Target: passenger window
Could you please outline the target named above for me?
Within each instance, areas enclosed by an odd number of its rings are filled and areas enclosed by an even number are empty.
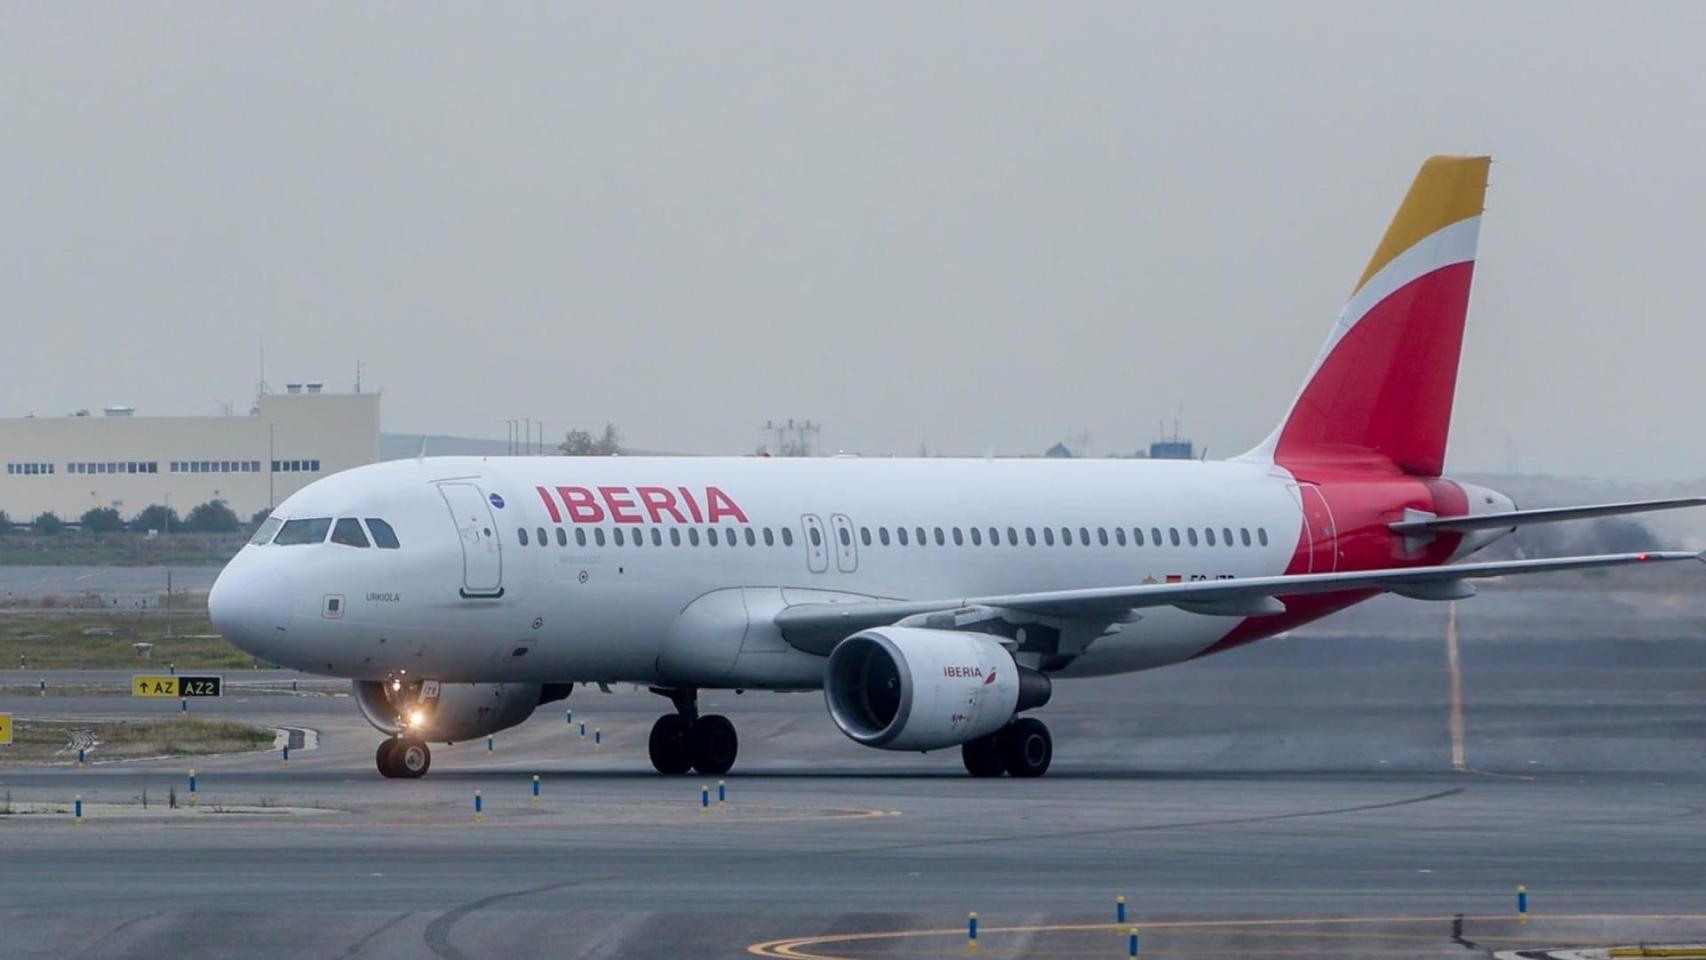
[[[822,545],[822,539],[818,529],[813,527],[808,530],[809,538],[813,547],[817,547]]]
[[[518,528],[517,533],[519,543],[523,546],[528,545],[529,540],[527,531],[523,528]]]
[[[537,541],[540,546],[544,547],[548,545],[548,539],[545,529],[541,526],[536,529]]]
[[[644,532],[639,529],[631,529],[628,534],[628,539],[631,546],[636,547],[642,547],[644,544]]]
[[[934,539],[937,546],[945,546],[945,537],[943,528],[939,527],[934,527]]]
[[[773,532],[771,528],[767,527],[763,529],[763,538],[766,546],[774,546],[775,541]]]
[[[971,527],[970,532],[971,541],[974,546],[982,546],[982,538],[979,528]],[[956,536],[958,532],[956,528]]]
[[[922,547],[926,545],[926,535],[925,528],[920,526],[915,528],[916,544]]]
[[[999,546],[1001,542],[1000,534],[997,528],[991,526],[988,530],[988,538],[991,546]]]
[[[873,540],[869,527],[861,527],[860,530],[861,541],[863,545],[868,547],[873,544]]]
[[[1124,528],[1115,528],[1115,537],[1117,545],[1123,547],[1127,545],[1127,538]]]
[[[886,527],[878,527],[878,538],[881,545],[886,546],[890,545],[890,537],[889,532]]]
[[[748,546],[756,546],[756,532],[751,528],[749,527],[745,529],[745,539]]]
[[[1215,532],[1212,527],[1205,529],[1205,535],[1207,546],[1216,546]]]
[[[1157,526],[1150,529],[1151,541],[1155,546],[1162,546],[1163,540],[1161,532]]]
[[[1178,528],[1169,528],[1169,539],[1172,545],[1176,547],[1181,545],[1181,539]]]
[[[1061,534],[1061,541],[1064,546],[1072,546],[1074,542],[1071,529],[1067,527],[1063,527],[1060,532]]]
[[[1044,527],[1043,530],[1043,536],[1046,547],[1055,545],[1055,536],[1053,528]]]
[[[587,536],[585,528],[576,528],[575,535],[576,542],[579,547],[587,547]]]
[[[844,527],[838,530],[838,538],[842,546],[851,546],[851,537],[848,529]]]
[[[956,526],[952,528],[952,536],[955,546],[961,546],[964,544],[964,537],[961,529]]]
[[[1240,538],[1243,546],[1248,547],[1252,544],[1252,539],[1248,528],[1240,528]]]
[[[614,546],[623,546],[625,542],[624,530],[620,527],[615,527],[612,531],[612,538]]]
[[[700,537],[698,528],[691,526],[688,530],[689,545],[696,547],[700,545]]]
[[[1106,528],[1101,528],[1099,527],[1097,531],[1098,541],[1099,545],[1104,546],[1104,547],[1109,545],[1109,537]]]
[[[1027,545],[1033,547],[1037,545],[1037,539],[1035,529],[1030,526],[1025,529],[1025,537]]]
[[[567,537],[565,529],[561,527],[556,527],[555,532],[558,547],[566,547],[567,543]]]
[[[1186,532],[1189,543],[1193,547],[1198,545],[1198,535],[1195,528],[1187,528]]]
[[[275,517],[268,517],[248,542],[252,545],[263,545],[268,543],[278,531],[283,524],[282,519]]]
[[[669,534],[671,545],[677,547],[681,546],[681,533],[679,528],[672,527]]]
[[[1258,540],[1261,546],[1268,546],[1269,542],[1267,533],[1265,528],[1257,528],[1257,534]]]
[[[1013,527],[1007,527],[1007,535],[1009,546],[1018,546],[1018,535],[1016,529]]]
[[[784,546],[793,546],[794,540],[791,528],[786,527],[781,529],[780,533]]]
[[[1132,541],[1134,546],[1141,547],[1145,545],[1145,536],[1142,528],[1134,527],[1132,530]]]
[[[711,546],[715,546],[719,545],[719,539],[718,528],[710,527],[706,531],[707,542]]]
[[[738,545],[737,536],[735,529],[731,527],[725,527],[724,530],[725,541],[726,545],[732,548]]]
[[[594,529],[593,533],[596,545],[602,547],[606,545],[606,537],[605,532],[602,527]]]
[[[663,538],[661,530],[656,527],[652,527],[650,533],[651,540],[654,547],[661,547]]]
[[[370,546],[358,520],[354,518],[339,518],[335,524],[331,537],[333,543],[354,547],[366,548]]]
[[[908,532],[906,527],[897,527],[896,535],[899,545],[904,546],[908,546]]]
[[[1234,546],[1233,536],[1230,528],[1222,528],[1222,540],[1224,545],[1228,547]]]

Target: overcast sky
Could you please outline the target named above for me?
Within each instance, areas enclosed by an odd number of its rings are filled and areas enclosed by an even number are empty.
[[[270,383],[314,378],[347,390],[358,358],[384,396],[385,430],[504,437],[506,417],[541,417],[551,431],[614,420],[632,445],[689,452],[747,452],[766,418],[814,417],[830,449],[1028,453],[1085,429],[1097,454],[1138,448],[1182,408],[1184,430],[1217,457],[1254,445],[1279,419],[1420,161],[1433,152],[1489,152],[1495,156],[1448,467],[1668,479],[1706,476],[1706,329],[1700,279],[1706,271],[1706,5],[1127,4],[645,5],[41,4],[0,5],[0,302],[5,308],[0,416],[132,403],[145,413],[211,413],[253,397],[263,336]]]

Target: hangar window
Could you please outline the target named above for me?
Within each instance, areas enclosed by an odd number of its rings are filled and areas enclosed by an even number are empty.
[[[1268,546],[1269,542],[1267,533],[1265,528],[1257,528],[1257,534],[1258,540],[1261,546]]]
[[[276,517],[269,517],[262,524],[250,540],[250,545],[263,545],[269,543],[284,522]]]
[[[332,518],[293,519],[285,523],[274,541],[274,545],[291,545],[316,544],[324,541],[332,525]]]
[[[398,549],[400,545],[397,536],[389,523],[379,518],[366,518],[366,523],[374,545],[382,549]]]
[[[331,535],[331,541],[338,544],[367,549],[370,545],[358,520],[354,518],[340,518],[336,522]]]

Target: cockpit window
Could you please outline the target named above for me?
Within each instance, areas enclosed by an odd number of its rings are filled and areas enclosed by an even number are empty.
[[[343,545],[362,548],[369,548],[369,542],[359,522],[353,518],[341,518],[336,521],[331,537],[331,542]]]
[[[291,545],[314,544],[323,542],[332,526],[332,518],[292,519],[285,523],[274,541],[274,545]]]
[[[382,549],[398,549],[400,545],[392,527],[384,520],[370,517],[365,520],[375,545]]]
[[[276,517],[269,517],[261,525],[249,542],[252,545],[263,545],[269,543],[285,521]]]

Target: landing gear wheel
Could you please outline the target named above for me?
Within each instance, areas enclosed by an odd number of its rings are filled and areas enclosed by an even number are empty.
[[[1048,770],[1052,757],[1052,739],[1047,728],[1042,722],[1032,718],[1019,718],[999,733],[1000,751],[1008,772],[1015,778],[1027,778],[1040,777]]]
[[[693,768],[703,775],[722,775],[733,767],[738,751],[738,738],[733,724],[726,717],[719,715],[702,716],[693,726],[690,739]]]
[[[397,741],[390,751],[391,761],[397,771],[395,775],[404,778],[419,778],[425,775],[430,767],[431,760],[430,749],[424,741],[411,739]]]
[[[652,764],[659,773],[670,775],[686,774],[692,767],[691,739],[693,724],[680,714],[668,714],[658,718],[651,731],[648,745]]]
[[[394,778],[400,776],[392,760],[392,751],[398,742],[397,738],[387,738],[378,745],[375,756],[376,766],[381,775],[387,778]]]
[[[977,738],[962,744],[962,757],[965,767],[969,774],[975,777],[999,777],[1008,770],[1002,750],[1000,733]]]

